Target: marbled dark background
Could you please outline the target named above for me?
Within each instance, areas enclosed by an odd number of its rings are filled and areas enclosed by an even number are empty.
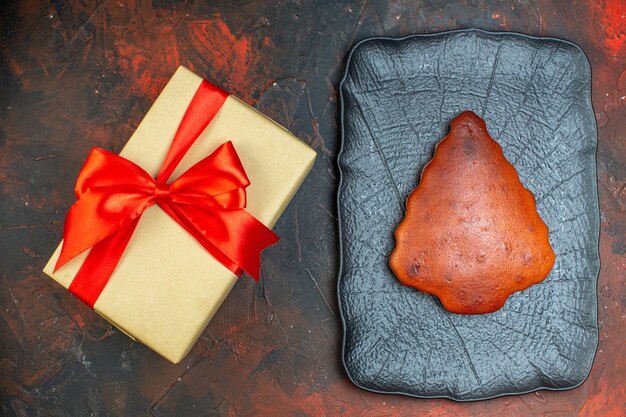
[[[371,1],[355,2],[218,1],[207,4],[198,1],[68,0],[3,0],[0,6],[0,291],[0,414],[10,416],[415,416],[621,416],[626,414],[626,336],[626,0],[502,2]],[[341,330],[335,292],[338,256],[335,195],[336,187],[335,155],[338,148],[337,89],[348,49],[358,40],[375,35],[395,36],[470,27],[561,37],[578,43],[586,52],[593,68],[593,99],[599,131],[598,174],[602,224],[600,245],[602,266],[598,287],[600,344],[590,378],[579,388],[566,392],[546,392],[461,404],[445,400],[424,400],[367,393],[350,384],[340,362]],[[182,63],[282,123],[318,151],[317,165],[275,228],[283,240],[264,253],[263,279],[259,285],[242,278],[188,357],[178,365],[172,365],[144,347],[133,342],[40,272],[61,236],[64,214],[73,201],[72,184],[90,148],[96,145],[118,152],[173,72]]]

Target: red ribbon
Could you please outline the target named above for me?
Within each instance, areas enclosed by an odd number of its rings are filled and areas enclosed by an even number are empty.
[[[174,219],[223,265],[237,275],[244,271],[258,280],[260,265],[260,251],[279,240],[275,234],[246,211],[246,188],[250,183],[233,145],[230,141],[223,144],[210,155],[197,163],[173,182],[167,183],[169,178],[190,147],[215,116],[228,96],[223,90],[203,80],[188,107],[157,177],[153,179],[145,170],[123,157],[98,148],[92,150],[78,177],[75,188],[77,201],[70,209],[65,221],[62,250],[55,267],[55,271],[85,250],[92,249],[68,289],[92,308],[122,256],[143,212],[151,205],[156,204]]]

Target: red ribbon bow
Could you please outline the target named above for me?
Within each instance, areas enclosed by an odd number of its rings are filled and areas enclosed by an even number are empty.
[[[112,274],[128,243],[143,212],[153,204],[157,204],[186,230],[212,255],[227,268],[238,275],[244,270],[258,280],[260,265],[260,251],[279,240],[274,233],[246,211],[246,188],[250,183],[233,145],[230,141],[223,144],[209,156],[200,161],[171,183],[166,182],[191,145],[211,121],[226,99],[227,94],[204,80],[198,89],[187,110],[156,180],[140,167],[125,158],[99,148],[93,149],[81,171],[75,187],[77,201],[70,209],[65,222],[63,247],[55,267],[55,271],[85,250],[92,249],[68,289],[92,307]]]

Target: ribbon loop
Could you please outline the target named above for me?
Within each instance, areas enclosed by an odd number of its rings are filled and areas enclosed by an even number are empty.
[[[156,180],[140,167],[118,155],[97,148],[92,151],[79,175],[75,189],[78,201],[69,209],[64,229],[64,241],[55,271],[85,250],[92,248],[69,289],[92,307],[109,279],[129,242],[143,212],[155,202],[188,232],[213,256],[236,275],[245,270],[258,281],[260,265],[260,252],[266,247],[278,241],[278,237],[268,228],[244,210],[246,206],[246,188],[250,182],[232,143],[228,141],[217,148],[214,152],[197,163],[170,184],[166,182],[189,148],[218,112],[228,95],[203,79],[187,110]]]

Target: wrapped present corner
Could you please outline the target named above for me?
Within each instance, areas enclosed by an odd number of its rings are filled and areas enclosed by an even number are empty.
[[[177,363],[186,356],[234,285],[242,270],[253,274],[258,257],[260,250],[275,241],[270,231],[312,167],[316,155],[313,150],[285,129],[236,98],[221,91],[187,69],[180,67],[168,83],[120,154],[121,158],[102,150],[92,150],[76,185],[78,200],[68,214],[64,235],[73,227],[74,237],[62,241],[43,271],[92,306],[94,310],[131,337],[143,343],[170,361]],[[132,176],[132,187],[121,186],[121,194],[103,197],[97,195],[115,177],[125,181]],[[85,245],[84,234],[92,237],[97,244],[82,251],[81,243]],[[129,216],[134,220],[109,236],[125,216]],[[99,223],[102,211],[108,216],[107,223]],[[180,146],[180,136],[186,137],[190,144]],[[119,203],[131,199],[135,206]]]

